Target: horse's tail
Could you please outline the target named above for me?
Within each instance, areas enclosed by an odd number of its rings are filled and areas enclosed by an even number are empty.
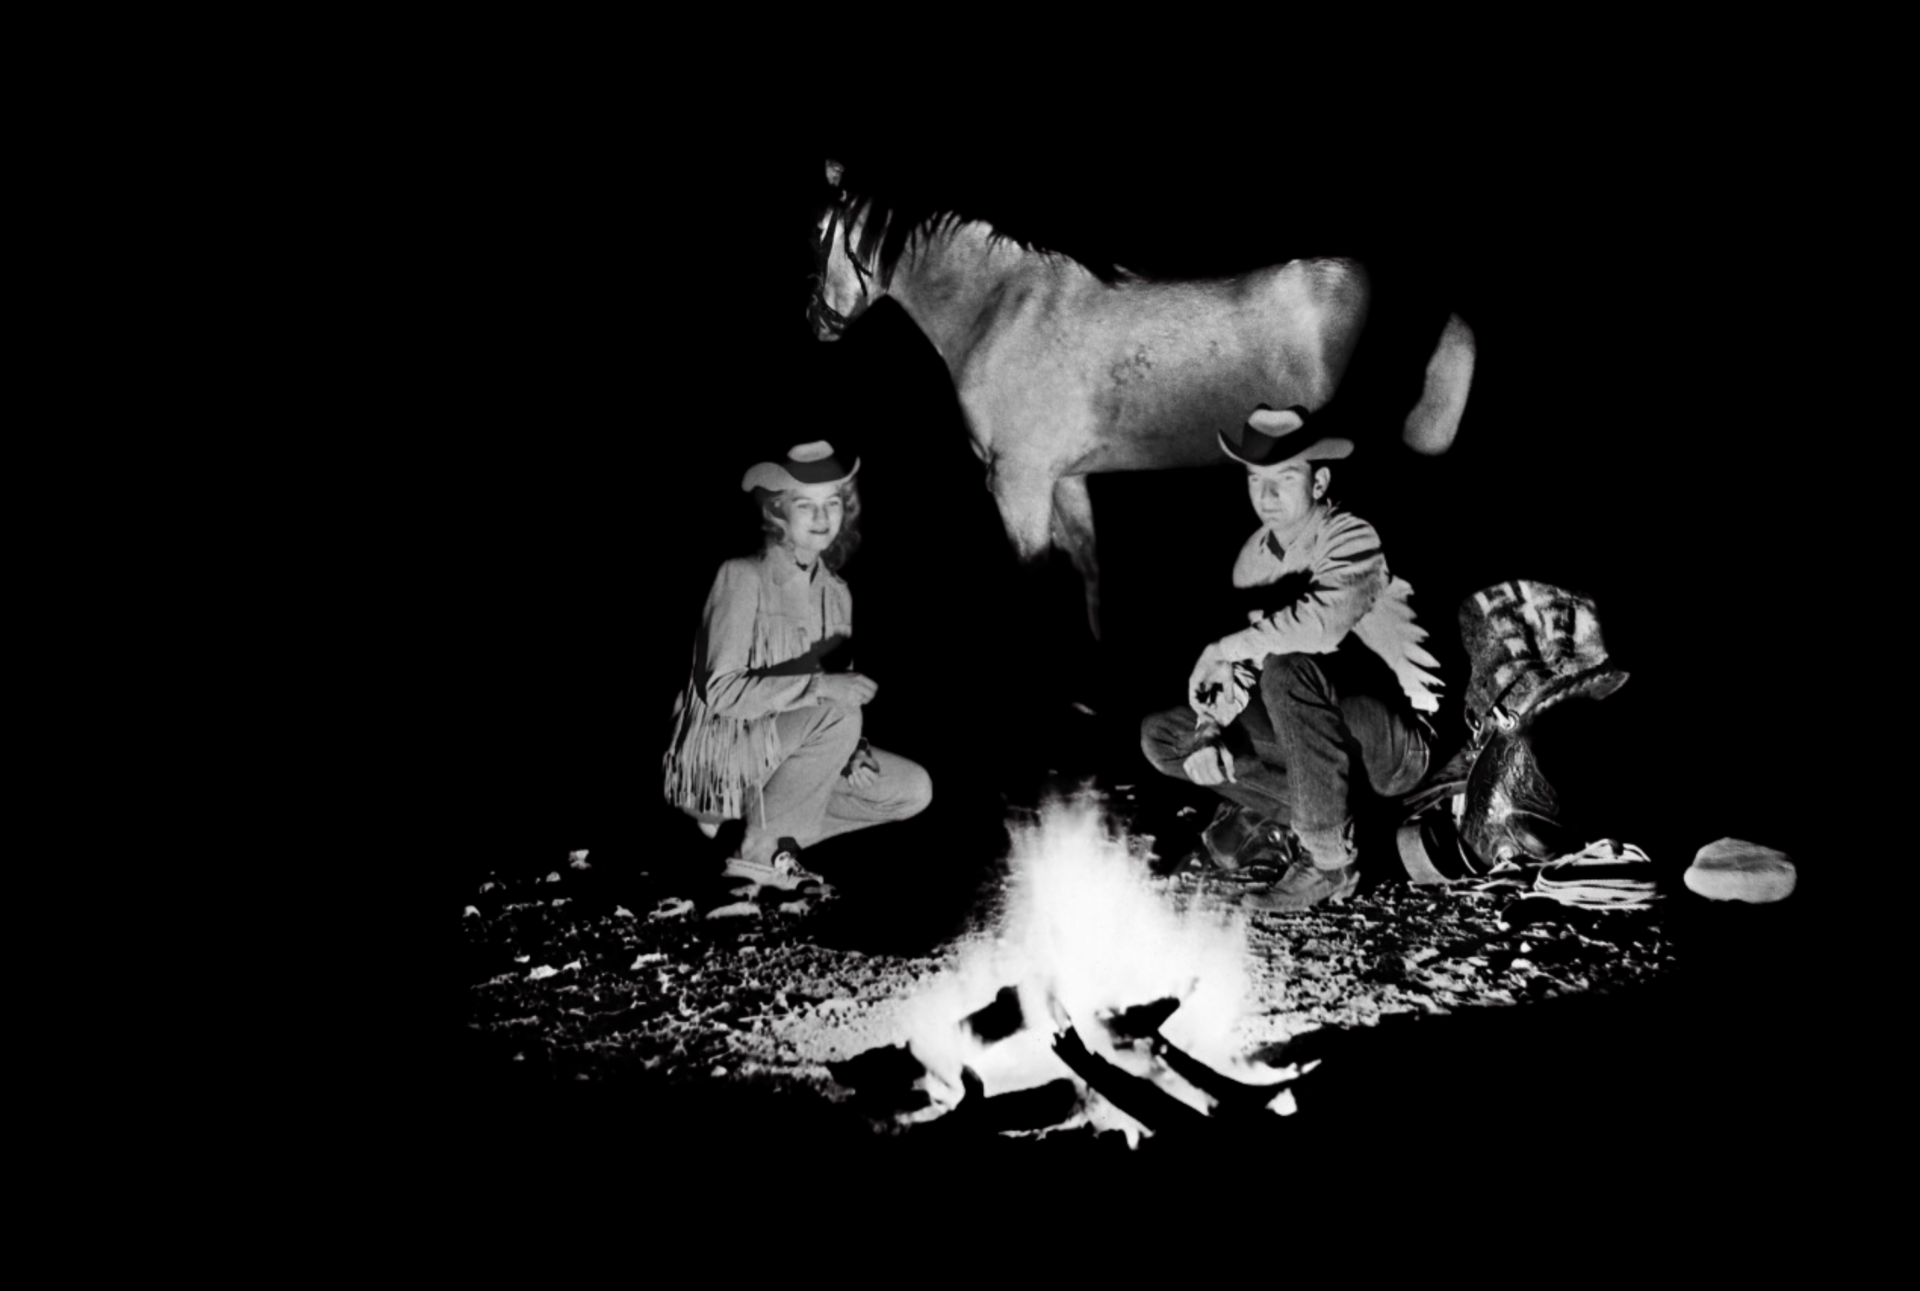
[[[1404,422],[1403,439],[1410,448],[1427,455],[1444,454],[1457,435],[1471,384],[1476,352],[1474,336],[1470,327],[1457,315],[1451,315],[1427,364],[1423,394]]]

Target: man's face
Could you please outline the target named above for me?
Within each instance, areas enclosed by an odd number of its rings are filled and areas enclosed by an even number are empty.
[[[1285,530],[1297,524],[1307,516],[1317,500],[1324,495],[1330,474],[1325,467],[1316,468],[1310,463],[1291,463],[1275,468],[1247,467],[1250,502],[1261,520],[1279,530]]]
[[[787,510],[788,536],[796,557],[802,564],[810,564],[836,540],[844,521],[844,504],[840,494],[840,482],[799,485],[792,493]]]

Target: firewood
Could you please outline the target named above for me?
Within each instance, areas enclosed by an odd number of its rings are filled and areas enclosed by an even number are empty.
[[[1214,1099],[1222,1117],[1242,1117],[1261,1113],[1279,1093],[1285,1082],[1268,1085],[1254,1085],[1239,1081],[1214,1070],[1172,1044],[1157,1032],[1153,1036],[1153,1053],[1183,1078]]]
[[[961,1023],[984,1043],[994,1043],[1016,1033],[1025,1022],[1016,987],[1009,986],[1001,989],[989,1004],[964,1018]]]
[[[1203,1133],[1209,1125],[1205,1116],[1145,1079],[1134,1076],[1087,1050],[1075,1029],[1068,1027],[1057,1035],[1052,1048],[1063,1062],[1090,1087],[1157,1135],[1192,1137]]]
[[[1151,1038],[1173,1013],[1178,1010],[1183,1001],[1179,997],[1168,996],[1154,1001],[1101,1015],[1100,1020],[1114,1039],[1123,1042]]]

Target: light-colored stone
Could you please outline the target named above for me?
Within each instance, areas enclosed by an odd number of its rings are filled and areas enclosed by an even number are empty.
[[[761,914],[760,907],[753,901],[742,901],[721,906],[709,911],[706,916],[708,920],[741,917],[751,917]]]
[[[1685,884],[1692,891],[1709,899],[1765,903],[1783,900],[1794,890],[1797,876],[1794,864],[1784,853],[1742,840],[1724,838],[1702,847],[1684,877]]]

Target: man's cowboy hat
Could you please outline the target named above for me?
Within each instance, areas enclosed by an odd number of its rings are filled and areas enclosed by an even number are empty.
[[[804,485],[836,482],[850,477],[857,473],[860,463],[857,457],[849,467],[834,455],[833,447],[826,441],[815,441],[791,448],[782,462],[760,462],[747,470],[741,485],[743,492],[759,488],[775,491],[789,490]]]
[[[1221,447],[1230,456],[1246,465],[1263,469],[1276,468],[1293,463],[1344,459],[1354,451],[1354,443],[1349,439],[1322,435],[1306,426],[1307,409],[1297,405],[1278,412],[1263,404],[1258,406],[1236,435],[1222,430],[1218,436]]]

